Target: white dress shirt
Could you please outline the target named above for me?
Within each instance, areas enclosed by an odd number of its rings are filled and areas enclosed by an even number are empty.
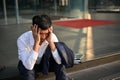
[[[32,33],[32,31],[29,31],[24,33],[18,38],[17,42],[18,52],[18,56],[19,60],[21,60],[26,69],[31,70],[32,70],[35,64],[39,64],[44,53],[46,49],[48,44],[49,44],[46,40],[39,46],[39,50],[38,53],[33,50],[34,40]],[[59,64],[61,64],[61,59],[58,53],[57,49],[56,48],[54,52],[52,52],[52,53],[54,60]],[[58,40],[55,34],[53,32],[52,34],[52,38],[54,42],[58,42]]]

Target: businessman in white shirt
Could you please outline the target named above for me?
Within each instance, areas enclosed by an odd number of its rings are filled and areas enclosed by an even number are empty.
[[[32,22],[31,31],[28,31],[24,33],[18,38],[17,42],[18,52],[18,56],[19,60],[18,67],[19,71],[22,76],[23,80],[36,80],[35,75],[38,72],[42,71],[44,73],[48,73],[44,71],[44,69],[49,71],[55,72],[56,80],[68,80],[68,78],[67,78],[64,65],[62,65],[60,56],[59,56],[57,48],[55,46],[54,42],[58,42],[58,40],[56,36],[52,31],[53,31],[52,24],[50,17],[46,15],[37,15],[32,18]],[[48,46],[48,44],[50,48],[49,51],[51,54],[48,55],[50,57],[49,60],[49,65],[48,69],[45,69],[47,68],[43,66],[43,63],[46,64],[48,63],[44,63],[43,57],[43,55],[45,59],[45,54],[47,55],[46,53],[45,53],[46,49]]]

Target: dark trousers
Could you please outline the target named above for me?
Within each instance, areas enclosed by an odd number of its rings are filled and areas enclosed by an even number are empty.
[[[19,61],[18,65],[18,69],[20,73],[22,76],[23,80],[35,80],[35,74],[39,72],[42,72],[44,66],[42,65],[44,64],[38,64],[40,65],[36,64],[35,65],[33,70],[27,70],[22,63],[22,61]],[[52,57],[50,60],[49,66],[48,69],[49,67],[48,71],[50,72],[54,72],[56,77],[56,80],[68,80],[68,76],[67,78],[66,73],[64,65],[60,64],[60,65],[56,63],[53,59]]]

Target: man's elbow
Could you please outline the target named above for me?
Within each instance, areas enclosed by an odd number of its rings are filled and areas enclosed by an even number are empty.
[[[33,66],[29,64],[24,64],[24,67],[28,70],[32,70],[33,68]]]

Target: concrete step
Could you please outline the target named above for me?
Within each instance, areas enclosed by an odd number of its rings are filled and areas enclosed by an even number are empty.
[[[120,77],[116,77],[118,78],[111,79],[114,80],[120,80]]]
[[[92,80],[98,80],[104,78],[108,77],[106,76],[118,75],[116,74],[120,72],[120,54],[113,54],[115,55],[104,56],[106,57],[98,58],[93,60],[80,63],[81,64],[74,65],[74,67],[67,69],[67,75],[71,78],[73,78],[73,80],[89,80],[87,79]],[[55,79],[54,73],[49,73],[48,75],[44,75],[41,73],[39,73],[38,76],[37,80],[54,80],[54,77]],[[13,76],[15,77],[4,79],[0,79],[3,80],[21,80],[21,79],[20,75],[16,76]]]
[[[100,58],[89,61],[84,62],[79,64],[80,65],[76,65],[72,68],[67,69],[68,76],[72,78],[74,79],[72,80],[92,80],[96,80],[96,79],[96,77],[98,78],[97,79],[97,80],[100,78],[103,78],[110,75],[113,75],[119,72],[116,71],[120,71],[119,69],[120,65],[119,63],[120,61],[120,54],[116,54],[114,55],[107,56]],[[54,80],[54,73],[49,73],[49,74],[48,76],[44,76],[45,77],[41,79],[44,80]],[[81,75],[82,75],[84,71],[84,74],[85,75],[90,75],[88,79],[85,79],[84,78],[78,79],[80,76]],[[40,73],[38,80],[40,80],[43,75]],[[100,77],[96,75],[96,72],[98,69],[98,75],[101,75]],[[95,79],[93,78],[94,76],[97,76],[95,77]],[[93,70],[94,70],[96,71],[92,71]],[[83,71],[83,72],[82,72],[80,71]],[[92,75],[93,73],[94,75]],[[92,72],[89,72],[90,71]],[[92,78],[90,79],[89,78]]]
[[[115,73],[117,74],[114,74],[104,77],[98,80],[116,80],[120,79],[120,73]]]

